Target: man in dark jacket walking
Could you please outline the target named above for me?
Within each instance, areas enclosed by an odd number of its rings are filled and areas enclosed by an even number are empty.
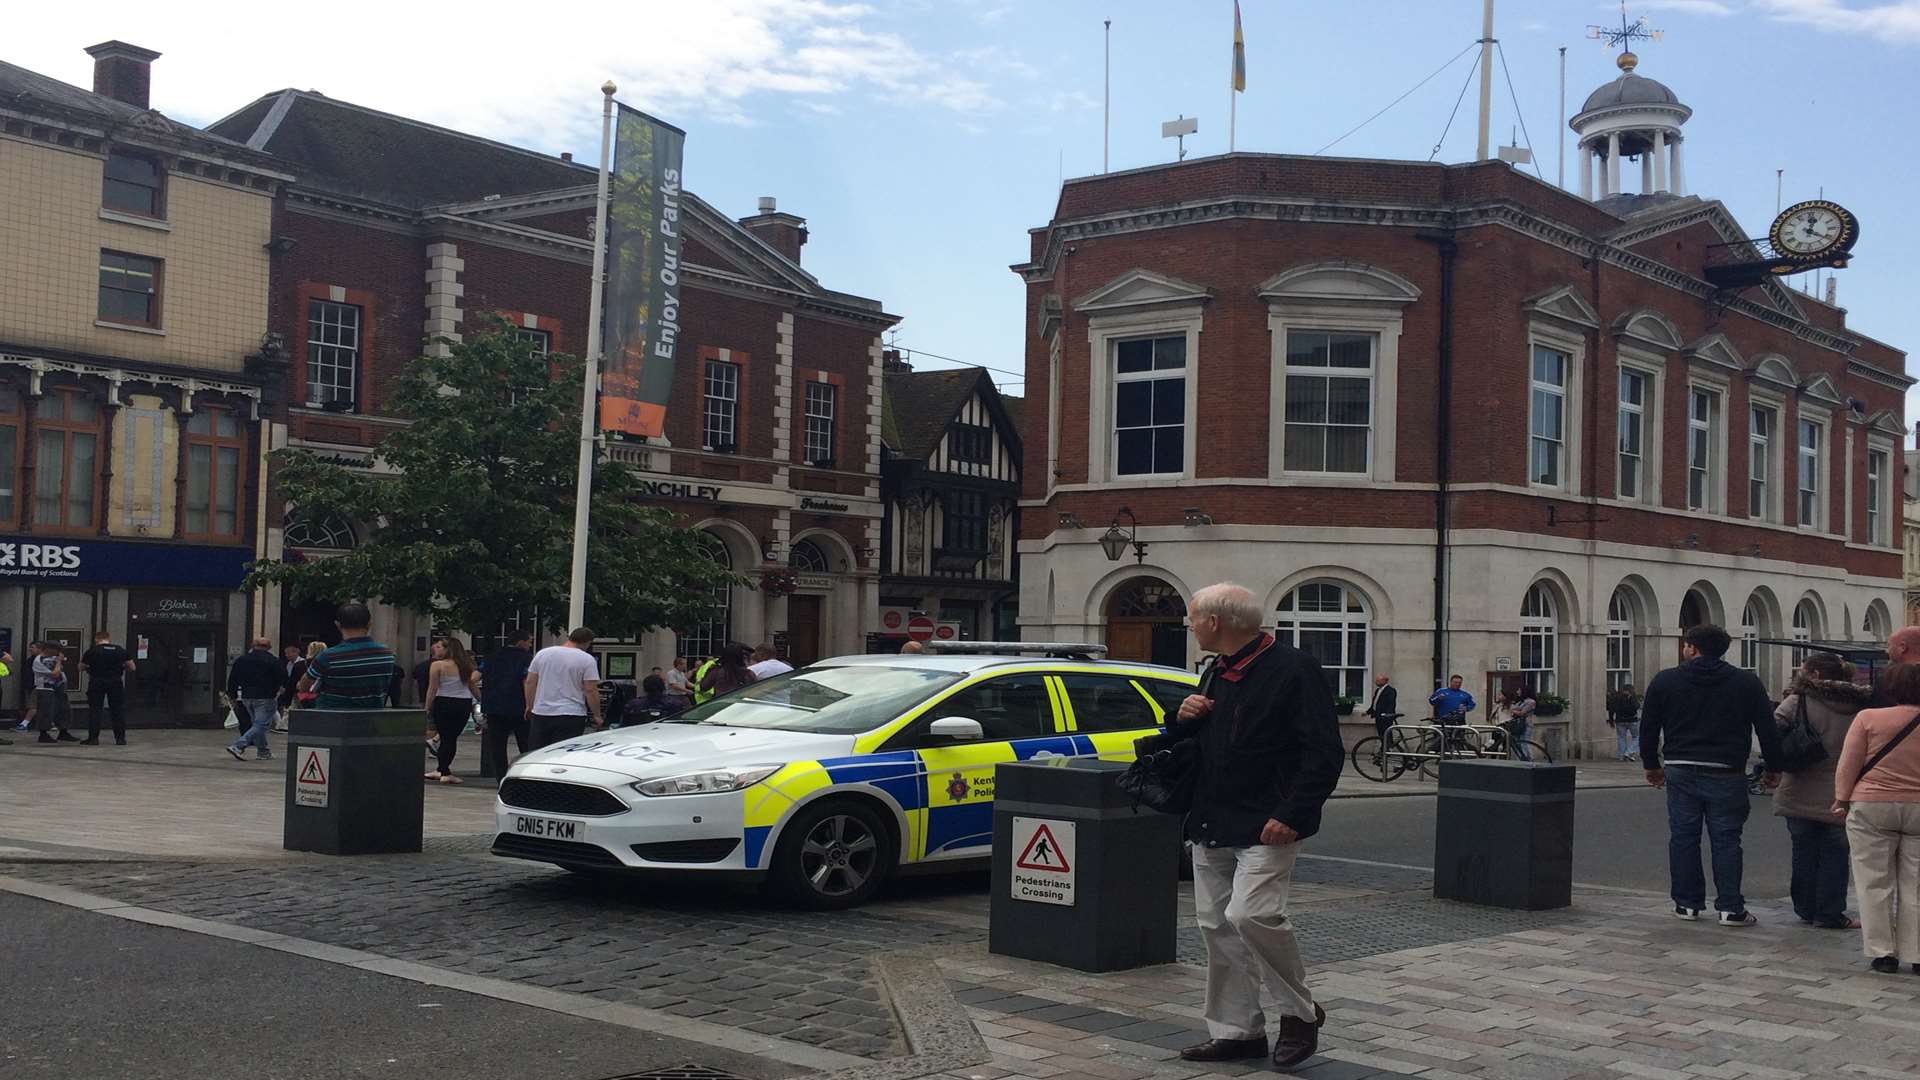
[[[1336,785],[1343,761],[1331,686],[1317,661],[1260,630],[1262,610],[1248,589],[1224,583],[1197,592],[1187,621],[1201,649],[1215,654],[1198,692],[1181,703],[1172,739],[1194,738],[1199,745],[1194,801],[1185,826],[1194,864],[1196,917],[1208,949],[1207,1042],[1181,1051],[1184,1060],[1207,1062],[1264,1056],[1269,1049],[1260,993],[1263,982],[1277,998],[1282,1016],[1270,1050],[1275,1067],[1290,1070],[1313,1055],[1325,1013],[1313,1000],[1286,905],[1299,843],[1319,831],[1322,807]]]
[[[1669,851],[1671,886],[1675,917],[1696,921],[1705,905],[1705,882],[1699,855],[1703,823],[1710,843],[1719,924],[1728,927],[1750,927],[1758,921],[1747,911],[1742,893],[1743,865],[1742,832],[1751,807],[1745,769],[1753,736],[1758,736],[1770,786],[1778,777],[1780,742],[1770,699],[1758,677],[1723,661],[1731,639],[1722,627],[1700,624],[1683,632],[1682,665],[1659,672],[1648,686],[1640,710],[1640,754],[1649,784],[1667,791],[1670,832]]]
[[[252,650],[235,660],[231,666],[226,693],[250,722],[238,740],[226,747],[226,752],[237,760],[244,760],[244,750],[249,744],[255,747],[257,760],[272,760],[268,735],[278,710],[278,695],[285,685],[286,671],[282,661],[274,655],[270,639],[262,637],[254,640]]]
[[[481,707],[484,725],[481,770],[482,777],[501,777],[507,769],[506,747],[509,734],[513,737],[520,755],[528,751],[529,724],[524,691],[525,676],[533,655],[531,647],[532,633],[523,629],[510,632],[505,645],[494,652],[483,666]]]

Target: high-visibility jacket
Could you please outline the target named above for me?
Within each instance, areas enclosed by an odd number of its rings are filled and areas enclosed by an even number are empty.
[[[714,691],[704,685],[705,677],[717,662],[717,657],[706,661],[696,668],[691,678],[693,698],[695,704],[703,703],[715,696]]]

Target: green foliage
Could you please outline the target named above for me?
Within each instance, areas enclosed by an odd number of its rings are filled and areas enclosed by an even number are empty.
[[[1551,717],[1563,714],[1570,704],[1566,698],[1556,694],[1546,693],[1538,695],[1536,701],[1535,717]]]
[[[537,611],[554,631],[567,616],[583,363],[570,355],[539,355],[503,321],[494,318],[489,328],[449,347],[447,355],[415,358],[393,384],[393,409],[412,422],[380,443],[378,457],[393,473],[348,469],[295,449],[274,454],[282,492],[303,517],[333,514],[361,523],[367,534],[355,550],[337,558],[256,563],[246,587],[277,583],[289,588],[296,602],[312,599],[376,598],[474,632],[487,632],[520,611]],[[713,561],[707,536],[679,526],[670,512],[640,503],[636,476],[622,463],[602,460],[595,469],[588,555],[586,621],[600,636],[631,636],[660,626],[690,626],[708,613],[714,588],[743,581]]]

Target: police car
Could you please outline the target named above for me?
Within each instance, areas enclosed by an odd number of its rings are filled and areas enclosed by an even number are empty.
[[[553,863],[577,871],[693,871],[761,876],[801,905],[841,909],[865,902],[898,867],[983,858],[990,850],[996,764],[1068,756],[1131,760],[1134,740],[1159,728],[1198,681],[1182,669],[1094,659],[1101,646],[968,643],[932,654],[840,657],[753,684],[659,723],[583,735],[525,755],[511,767],[499,786],[494,854]]]

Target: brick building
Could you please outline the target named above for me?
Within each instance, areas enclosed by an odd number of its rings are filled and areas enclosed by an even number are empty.
[[[9,300],[0,311],[0,640],[23,663],[28,639],[56,640],[73,663],[99,630],[131,649],[137,670],[127,684],[129,720],[135,724],[218,723],[225,664],[265,622],[252,596],[239,590],[247,564],[263,549],[267,508],[260,496],[262,457],[284,372],[283,354],[266,336],[271,225],[276,192],[290,178],[281,163],[243,145],[182,125],[148,108],[153,51],[113,40],[86,50],[96,59],[90,91],[0,61],[0,281]],[[5,680],[6,703],[17,704],[28,680]]]
[[[305,92],[269,93],[212,126],[213,132],[276,156],[301,176],[282,198],[273,233],[284,250],[273,278],[272,320],[291,345],[293,382],[283,441],[363,468],[381,468],[376,447],[399,423],[383,397],[392,377],[434,337],[461,338],[485,311],[502,315],[547,349],[582,354],[586,348],[594,186],[593,168]],[[642,469],[657,500],[714,538],[716,555],[746,574],[791,561],[801,567],[799,593],[775,598],[743,585],[718,598],[715,618],[678,641],[672,631],[600,646],[608,677],[631,677],[684,652],[708,653],[725,640],[783,639],[797,659],[858,649],[878,607],[880,332],[895,321],[877,302],[829,290],[799,265],[806,223],[764,201],[762,212],[738,221],[689,196],[681,340],[674,398],[665,440],[611,443],[609,453]],[[269,549],[323,556],[355,543],[362,522],[302,520],[296,513],[270,530]],[[267,601],[287,641],[330,634],[329,605],[284,606],[271,594]],[[396,643],[404,663],[425,648],[430,629],[409,613],[377,609],[375,632]]]
[[[1702,276],[1710,246],[1750,236],[1718,201],[1679,194],[1678,130],[1687,113],[1670,91],[1630,70],[1595,94],[1577,121],[1586,162],[1610,166],[1599,201],[1578,197],[1493,162],[1457,165],[1240,153],[1069,181],[1017,271],[1028,285],[1028,386],[1047,388],[1026,414],[1020,618],[1026,638],[1107,640],[1117,651],[1185,665],[1197,659],[1178,623],[1195,588],[1231,578],[1253,589],[1280,635],[1314,651],[1347,696],[1361,697],[1373,672],[1391,674],[1414,715],[1436,679],[1458,671],[1478,695],[1512,678],[1569,698],[1570,739],[1583,746],[1607,739],[1602,702],[1607,687],[1645,681],[1676,658],[1676,630],[1708,620],[1745,639],[1730,657],[1780,687],[1793,658],[1760,638],[1883,639],[1903,603],[1897,498],[1903,436],[1904,353],[1848,329],[1842,309],[1770,283],[1719,293]],[[1642,164],[1643,192],[1622,194],[1618,156],[1654,152],[1641,122],[1657,131],[1668,158]],[[1110,561],[1097,542],[1113,522],[1128,533],[1127,508],[1146,553]]]

